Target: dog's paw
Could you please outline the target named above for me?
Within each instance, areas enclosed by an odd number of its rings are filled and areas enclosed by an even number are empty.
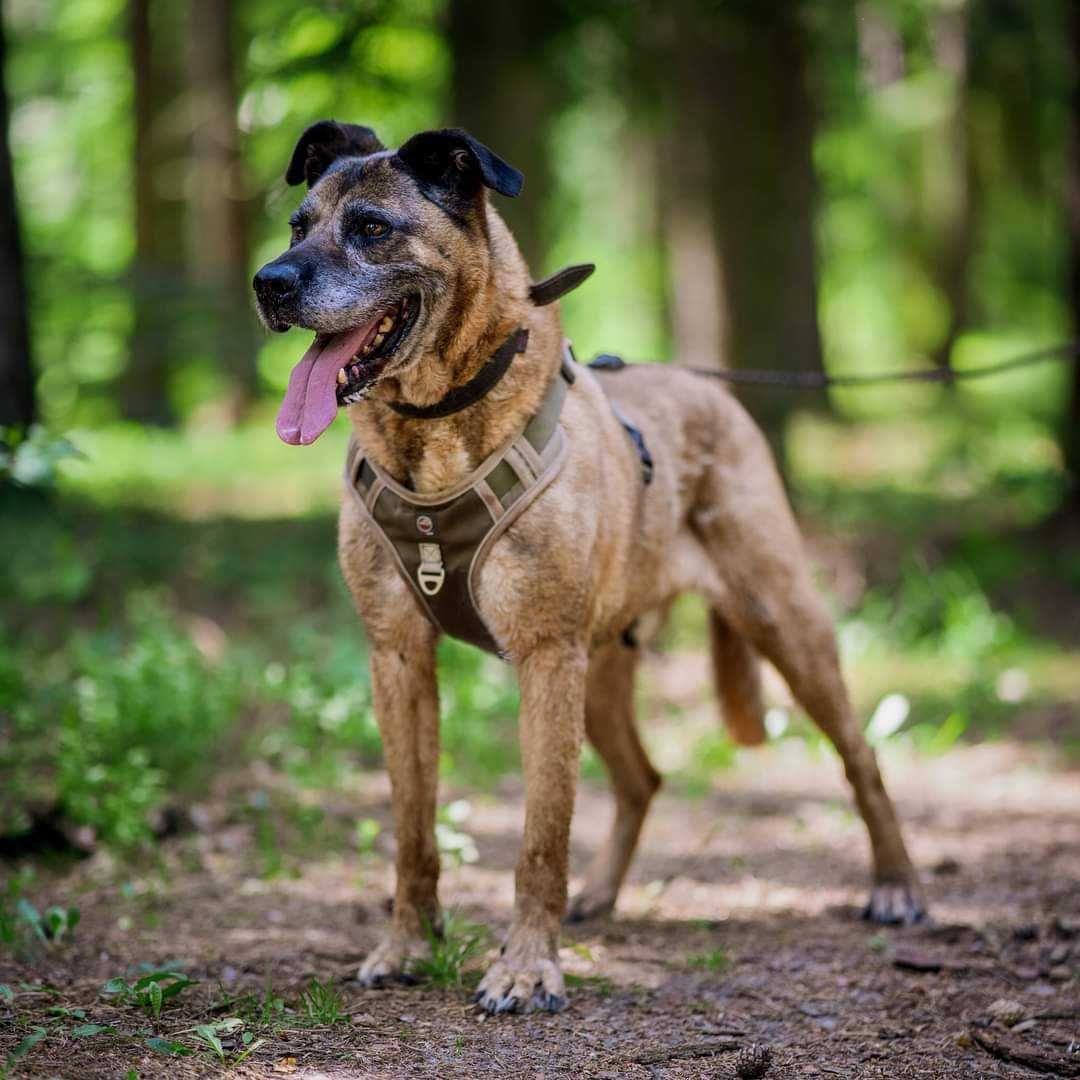
[[[928,920],[928,914],[921,890],[916,883],[891,882],[874,884],[870,897],[862,912],[862,917],[866,920],[885,925],[911,926]]]
[[[609,894],[591,891],[587,887],[570,900],[563,922],[572,924],[582,922],[610,914],[615,908],[615,897]]]
[[[415,982],[416,978],[410,971],[410,965],[430,950],[425,939],[414,938],[398,933],[390,932],[365,959],[357,974],[357,981],[363,986],[369,988],[380,987],[391,980],[408,984]]]
[[[537,955],[537,951],[527,947],[517,949],[512,942],[506,947],[502,956],[488,969],[473,998],[480,1007],[490,1014],[540,1011],[557,1012],[565,1008],[567,1003],[564,980],[557,959],[553,956]]]

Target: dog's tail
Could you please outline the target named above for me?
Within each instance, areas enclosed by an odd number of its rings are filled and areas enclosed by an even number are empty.
[[[740,745],[758,745],[766,740],[759,660],[751,645],[733,629],[723,615],[710,609],[709,620],[712,662],[717,691],[721,700],[725,725],[732,739]]]

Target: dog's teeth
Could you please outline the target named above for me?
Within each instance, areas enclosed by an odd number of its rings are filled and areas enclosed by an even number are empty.
[[[344,368],[340,368],[337,374],[337,384],[344,386],[347,382],[347,376]]]
[[[365,345],[362,351],[363,356],[367,356],[371,352],[373,347],[371,343]]]
[[[379,325],[378,330],[384,334],[390,331],[394,324],[393,316],[388,315],[383,317]]]
[[[378,333],[373,340],[372,345],[373,348],[378,348],[382,344],[385,339],[385,334],[381,333]]]

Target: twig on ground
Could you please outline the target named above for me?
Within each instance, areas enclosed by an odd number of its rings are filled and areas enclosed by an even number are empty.
[[[1034,1048],[991,1036],[985,1031],[972,1027],[971,1036],[974,1042],[990,1055],[1008,1063],[1019,1064],[1038,1071],[1066,1077],[1080,1077],[1080,1062],[1057,1055],[1046,1054]]]
[[[644,1065],[657,1064],[678,1059],[707,1057],[715,1054],[735,1052],[741,1048],[741,1043],[732,1039],[720,1039],[706,1042],[676,1044],[664,1050],[638,1056],[632,1059],[636,1063]]]

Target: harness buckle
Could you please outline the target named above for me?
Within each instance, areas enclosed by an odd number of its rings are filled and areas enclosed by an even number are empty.
[[[419,543],[421,563],[417,570],[417,581],[424,594],[428,596],[435,596],[444,585],[446,576],[440,545],[431,543]]]

